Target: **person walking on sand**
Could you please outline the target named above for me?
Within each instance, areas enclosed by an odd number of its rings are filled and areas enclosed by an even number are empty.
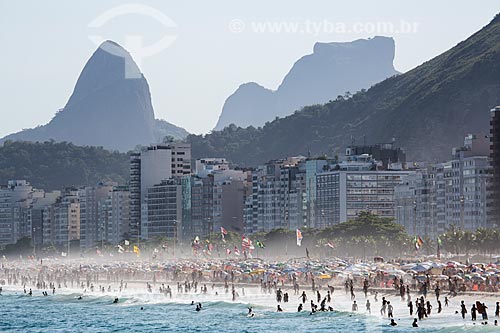
[[[300,298],[302,299],[302,303],[305,303],[307,299],[307,296],[305,291],[304,290],[302,294],[299,298],[300,300]]]
[[[393,308],[392,304],[390,304],[389,300],[387,303],[387,308],[388,318],[393,318]]]
[[[471,319],[472,321],[476,321],[477,317],[477,309],[475,304],[473,304],[471,308]]]
[[[465,319],[465,315],[467,312],[466,307],[463,300],[461,302],[461,315],[463,319]]]

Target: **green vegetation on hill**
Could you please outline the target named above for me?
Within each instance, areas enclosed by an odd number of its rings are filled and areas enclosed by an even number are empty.
[[[60,189],[66,186],[77,185],[94,185],[101,181],[113,181],[123,184],[127,184],[129,172],[129,159],[127,154],[107,151],[101,147],[80,147],[67,142],[57,143],[51,141],[40,143],[6,141],[0,148],[0,184],[6,184],[8,180],[16,180],[25,179],[37,188],[48,190]]]
[[[192,144],[193,157],[225,157],[235,164],[243,166],[254,166],[270,159],[301,154],[339,154],[355,138],[359,142],[365,139],[367,143],[390,142],[394,137],[398,145],[406,148],[408,160],[434,161],[446,159],[450,155],[452,147],[462,144],[464,135],[468,133],[489,133],[489,110],[500,103],[500,16],[498,15],[493,21],[477,33],[444,53],[406,73],[389,78],[365,91],[353,94],[347,93],[323,105],[308,106],[288,117],[275,120],[259,128],[230,126],[221,131],[215,131],[204,136],[190,135],[187,140]]]

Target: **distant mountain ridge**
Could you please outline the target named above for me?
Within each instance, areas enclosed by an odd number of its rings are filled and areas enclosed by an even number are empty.
[[[225,102],[215,130],[220,130],[231,124],[243,127],[252,126],[261,126],[277,117],[285,117],[304,106],[325,103],[348,91],[352,93],[369,87],[391,76],[398,74],[393,65],[395,50],[395,44],[392,38],[377,36],[370,39],[361,39],[349,42],[315,43],[313,53],[299,59],[284,78],[281,84],[275,92],[254,82],[242,84]]]
[[[279,157],[323,153],[331,155],[341,152],[351,142],[351,138],[366,138],[367,143],[389,142],[396,137],[396,143],[406,149],[408,160],[441,161],[449,158],[452,147],[459,145],[463,142],[463,136],[468,133],[489,133],[490,108],[500,104],[500,15],[497,15],[490,23],[467,39],[449,50],[406,73],[389,78],[365,91],[355,94],[350,98],[339,98],[326,104],[309,106],[291,116],[273,121],[262,128],[233,126],[202,136],[190,135],[187,140],[192,143],[193,157],[226,157],[235,164],[251,166]]]
[[[108,149],[127,151],[138,145],[145,145],[162,140],[161,136],[171,136],[177,139],[184,139],[189,133],[183,129],[164,121],[156,120],[151,102],[151,97],[148,82],[128,52],[119,45],[111,41],[103,42],[90,58],[81,72],[73,92],[64,108],[58,112],[48,124],[9,135],[0,140],[0,144],[7,140],[34,141],[44,141],[52,139],[59,142],[66,141],[79,145],[94,146],[102,146]]]

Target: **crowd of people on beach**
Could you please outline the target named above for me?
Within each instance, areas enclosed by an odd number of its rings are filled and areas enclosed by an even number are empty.
[[[335,300],[343,288],[345,293],[343,297],[353,302],[350,309],[352,313],[361,313],[360,304],[364,304],[366,314],[372,314],[372,307],[380,306],[380,316],[387,319],[388,325],[395,326],[408,318],[408,326],[417,327],[428,318],[442,315],[443,308],[456,307],[455,314],[466,320],[470,312],[470,320],[475,324],[480,314],[480,324],[488,325],[488,307],[481,293],[474,294],[480,300],[468,305],[464,300],[456,301],[468,291],[459,275],[451,276],[446,279],[429,274],[390,275],[382,270],[367,275],[331,276],[325,279],[325,274],[319,274],[312,271],[293,271],[286,268],[256,269],[248,274],[240,274],[232,261],[204,267],[193,261],[188,269],[180,265],[175,269],[154,269],[148,264],[123,264],[112,266],[73,262],[61,264],[20,265],[14,262],[2,263],[0,274],[0,296],[4,287],[19,288],[28,296],[33,296],[35,292],[39,292],[44,296],[54,295],[61,289],[67,288],[78,289],[82,292],[76,299],[81,301],[87,294],[98,293],[120,293],[128,288],[129,283],[145,285],[145,292],[162,294],[170,299],[175,295],[212,295],[229,294],[232,301],[238,301],[240,297],[245,295],[245,287],[259,287],[262,294],[271,296],[276,300],[276,312],[290,311],[289,303],[298,298],[297,312],[307,312],[311,315],[321,312],[329,312],[338,311],[335,306]],[[393,302],[402,302],[408,309],[409,317],[403,313],[395,313]],[[496,288],[498,282],[495,277],[483,281],[486,288]],[[493,325],[497,325],[500,314],[500,303],[496,301]],[[201,302],[191,302],[197,312],[203,309]],[[256,317],[253,308],[249,305],[248,317]],[[113,303],[117,304],[121,301],[115,296]]]

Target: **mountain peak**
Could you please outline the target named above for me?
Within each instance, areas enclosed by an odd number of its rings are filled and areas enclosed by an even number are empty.
[[[306,105],[325,103],[348,91],[355,92],[370,86],[398,73],[393,66],[395,51],[395,44],[393,38],[377,36],[370,39],[360,39],[350,42],[315,43],[312,54],[306,55],[299,59],[293,66],[276,91],[272,91],[252,82],[241,85],[236,92],[227,98],[215,130],[220,130],[232,123],[244,127],[252,125],[259,126],[278,117],[285,117]]]
[[[87,97],[87,95],[121,80],[128,79],[143,79],[142,73],[130,54],[124,48],[114,41],[107,40],[100,44],[100,45],[88,60],[81,73],[75,86],[73,94],[68,102],[68,106],[76,103]]]
[[[202,138],[190,137],[194,157],[207,156],[223,156],[236,165],[252,166],[280,156],[293,156],[310,152],[314,154],[338,154],[345,147],[351,144],[353,138],[367,138],[369,143],[389,142],[395,137],[399,147],[404,147],[409,160],[434,162],[447,159],[452,149],[462,142],[465,133],[488,133],[491,108],[500,104],[500,17],[496,16],[489,24],[452,48],[415,68],[403,74],[389,78],[348,99],[339,98],[323,105],[313,105],[283,119],[274,121],[259,129],[238,129],[229,133],[219,132],[206,135]],[[299,60],[305,64],[313,57],[309,55]],[[366,73],[366,68],[356,67],[362,73]],[[348,69],[352,65],[346,64],[344,68]],[[329,46],[320,44],[321,48]]]
[[[157,141],[158,136],[172,136],[177,139],[185,136],[186,132],[182,129],[168,123],[156,121],[151,101],[151,97],[148,83],[130,54],[124,48],[114,41],[107,40],[100,45],[86,63],[77,81],[72,94],[63,110],[57,113],[53,119],[46,125],[10,135],[3,139],[31,141],[42,141],[50,139],[57,141],[68,141],[79,145],[102,146],[111,149],[126,151],[138,145],[146,145]]]

